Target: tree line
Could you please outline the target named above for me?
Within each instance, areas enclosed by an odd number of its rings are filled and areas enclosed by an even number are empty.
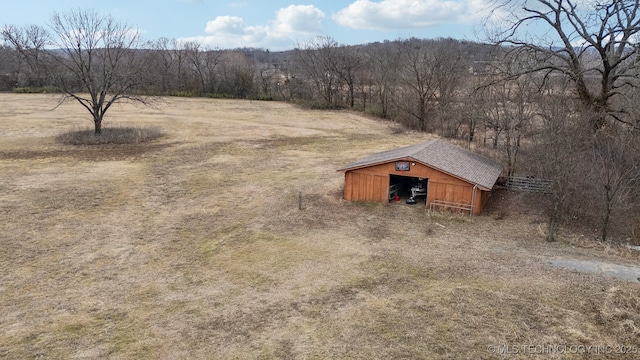
[[[289,51],[273,52],[262,49],[211,49],[196,43],[163,38],[155,41],[143,41],[136,32],[107,16],[81,10],[54,15],[50,28],[4,26],[0,55],[0,91],[50,91],[63,93],[63,99],[77,101],[91,113],[98,135],[104,114],[111,104],[120,101],[148,102],[155,96],[198,96],[286,101],[316,109],[347,109],[394,121],[411,130],[438,134],[501,158],[505,166],[505,176],[526,175],[553,180],[552,194],[539,198],[547,213],[547,239],[554,240],[559,224],[582,226],[604,241],[613,237],[638,242],[640,227],[639,189],[640,169],[638,83],[640,65],[636,40],[640,30],[639,1],[607,1],[586,9],[568,0],[544,0],[496,3],[498,7],[514,17],[505,28],[495,28],[485,43],[448,39],[403,39],[358,45],[343,45],[328,37],[313,38]],[[552,35],[546,44],[525,30],[532,23],[542,23]]]

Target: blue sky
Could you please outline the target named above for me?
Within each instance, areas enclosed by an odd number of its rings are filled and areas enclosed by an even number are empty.
[[[145,39],[156,40],[162,37],[199,42],[211,48],[259,47],[275,51],[290,49],[297,44],[303,44],[316,36],[329,36],[341,44],[356,44],[413,37],[426,38],[448,37],[476,41],[482,40],[481,21],[488,16],[488,0],[305,0],[175,0],[18,0],[4,3],[0,12],[0,26],[37,24],[46,25],[54,11],[63,13],[73,9],[93,9],[102,14],[109,14],[118,20],[140,29]]]

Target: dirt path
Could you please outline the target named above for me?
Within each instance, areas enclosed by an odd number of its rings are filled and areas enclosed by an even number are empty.
[[[560,267],[576,270],[581,272],[600,273],[609,276],[625,280],[636,282],[640,281],[640,266],[622,265],[608,262],[570,259],[565,258],[563,259],[554,259],[547,261],[551,264]]]

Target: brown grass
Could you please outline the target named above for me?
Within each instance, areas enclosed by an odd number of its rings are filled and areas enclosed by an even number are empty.
[[[167,99],[155,108],[114,107],[106,120],[133,126],[158,126],[167,135],[152,142],[138,145],[77,147],[58,143],[55,136],[89,120],[80,107],[69,103],[52,112],[56,99],[45,95],[0,94],[0,358],[224,359],[233,358],[282,359],[501,358],[487,349],[489,345],[518,347],[512,358],[530,358],[521,345],[639,346],[640,284],[553,267],[547,260],[559,257],[633,263],[638,259],[621,249],[585,246],[581,236],[566,233],[562,242],[546,243],[538,231],[541,215],[525,207],[510,208],[518,200],[505,193],[495,195],[486,212],[471,222],[457,216],[430,214],[419,206],[352,203],[341,200],[342,174],[334,170],[371,152],[424,141],[430,136],[399,132],[391,125],[344,112],[303,111],[282,103],[200,99]],[[542,354],[543,358],[621,357],[614,354]],[[303,211],[297,208],[301,191]],[[136,123],[126,122],[135,113]]]

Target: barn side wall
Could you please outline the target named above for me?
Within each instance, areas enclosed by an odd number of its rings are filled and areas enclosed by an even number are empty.
[[[470,204],[475,200],[474,214],[479,214],[491,193],[476,188],[475,199],[473,195],[474,188],[472,184],[409,159],[402,159],[398,161],[409,161],[416,164],[408,171],[395,171],[395,161],[368,167],[346,171],[345,176],[344,199],[352,201],[388,202],[389,175],[396,175],[428,178],[427,206],[434,200],[439,200],[451,202]]]

